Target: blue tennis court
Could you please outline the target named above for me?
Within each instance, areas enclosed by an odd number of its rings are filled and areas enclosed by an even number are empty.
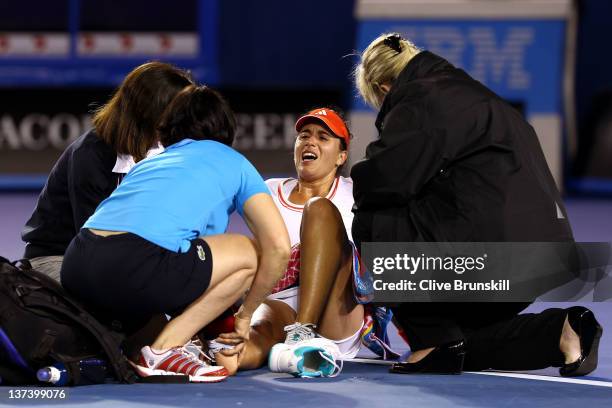
[[[69,389],[65,404],[106,407],[167,406],[196,407],[208,406],[217,407],[275,407],[290,406],[298,402],[321,407],[376,407],[381,406],[452,407],[459,406],[482,407],[544,407],[575,406],[603,407],[608,406],[612,393],[612,382],[596,385],[577,383],[566,383],[525,378],[515,378],[467,373],[457,376],[442,376],[428,375],[412,376],[388,374],[385,366],[347,363],[341,376],[333,379],[303,380],[276,375],[264,369],[241,374],[220,384],[155,385],[151,384],[125,385],[101,385]],[[43,406],[42,402],[37,402],[34,406]]]
[[[289,375],[272,373],[265,368],[241,373],[219,384],[137,384],[133,385],[113,384],[68,388],[65,400],[9,400],[9,391],[17,388],[0,387],[0,405],[47,406],[67,405],[72,406],[125,407],[162,406],[201,407],[280,407],[298,403],[324,407],[392,407],[396,406],[431,407],[467,406],[472,407],[590,407],[608,407],[612,398],[612,343],[610,331],[612,324],[612,303],[582,303],[594,311],[604,330],[600,346],[598,369],[590,376],[577,379],[559,378],[556,368],[527,373],[466,373],[456,376],[419,375],[415,376],[387,373],[388,366],[380,363],[346,362],[342,372],[337,378],[317,379],[295,379]],[[607,242],[612,239],[612,202],[597,200],[568,200],[567,207],[577,240]],[[36,195],[31,193],[0,195],[0,250],[14,260],[21,255],[22,248],[19,233],[35,202]],[[390,333],[392,344],[398,351],[408,352],[408,348],[392,327]],[[528,311],[538,311],[551,307],[568,307],[563,303],[535,303]],[[245,231],[239,222],[232,225],[233,231]],[[358,357],[372,357],[364,353]]]
[[[65,404],[73,406],[124,407],[159,406],[203,407],[283,407],[297,403],[318,407],[393,407],[397,406],[434,407],[454,407],[458,406],[481,407],[570,407],[574,406],[607,407],[612,397],[612,362],[609,336],[604,335],[600,352],[600,365],[593,375],[582,379],[567,379],[553,376],[556,372],[551,369],[534,374],[506,373],[464,373],[460,375],[400,375],[387,373],[387,365],[346,362],[340,377],[324,379],[296,379],[287,375],[272,373],[265,368],[242,373],[219,384],[139,384],[131,385],[113,384],[90,386],[67,389],[66,399],[62,401],[9,401],[6,386],[2,390],[2,403],[35,406]],[[612,321],[609,317],[601,323],[608,328]],[[599,317],[603,308],[593,305]],[[400,339],[394,336],[394,344],[399,344]]]

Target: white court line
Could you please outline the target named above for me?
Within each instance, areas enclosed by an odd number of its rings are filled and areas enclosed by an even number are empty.
[[[608,387],[612,388],[612,382],[606,381],[602,381],[581,379],[558,377],[547,376],[527,374],[516,373],[500,372],[476,372],[466,371],[466,373],[483,375],[496,376],[527,379],[543,381],[578,384],[599,386],[604,387]]]
[[[493,376],[528,379],[533,380],[577,384],[589,385],[612,388],[612,381],[602,381],[581,379],[558,377],[528,374],[505,372],[479,372],[465,371],[465,373]],[[355,358],[344,360],[347,362],[353,362],[366,364],[387,365],[391,365],[397,361],[374,359],[367,358]]]
[[[353,362],[366,364],[387,365],[391,365],[397,362],[398,361],[390,360],[375,359],[369,358],[353,358],[351,359],[347,359],[343,361],[348,362]]]

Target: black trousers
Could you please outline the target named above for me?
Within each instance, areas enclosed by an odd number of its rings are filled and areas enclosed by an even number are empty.
[[[418,350],[460,340],[465,340],[466,352],[464,370],[473,371],[488,369],[511,370],[530,370],[563,365],[564,357],[559,348],[559,340],[567,312],[562,309],[549,309],[537,314],[518,314],[527,307],[529,303],[404,303],[392,307],[396,322],[405,333],[412,350]]]

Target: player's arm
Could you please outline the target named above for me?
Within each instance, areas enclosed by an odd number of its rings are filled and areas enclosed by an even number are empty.
[[[245,298],[242,306],[236,317],[250,320],[254,312],[270,293],[274,286],[284,273],[290,252],[290,242],[285,224],[279,212],[270,195],[265,193],[260,193],[254,195],[245,202],[243,209],[244,218],[256,241],[259,251],[259,259],[258,268],[250,290]]]

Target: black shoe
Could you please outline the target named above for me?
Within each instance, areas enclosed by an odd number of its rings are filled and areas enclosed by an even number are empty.
[[[464,341],[460,340],[437,347],[422,359],[414,363],[402,362],[396,363],[392,365],[389,371],[392,373],[409,374],[429,373],[442,374],[460,374],[463,368],[465,353]]]
[[[579,359],[573,363],[565,364],[559,370],[560,375],[566,377],[584,376],[592,372],[596,369],[598,361],[598,351],[599,343],[603,330],[597,321],[592,311],[582,306],[577,306],[567,309],[567,315],[569,324],[579,337],[580,341],[581,355]]]

